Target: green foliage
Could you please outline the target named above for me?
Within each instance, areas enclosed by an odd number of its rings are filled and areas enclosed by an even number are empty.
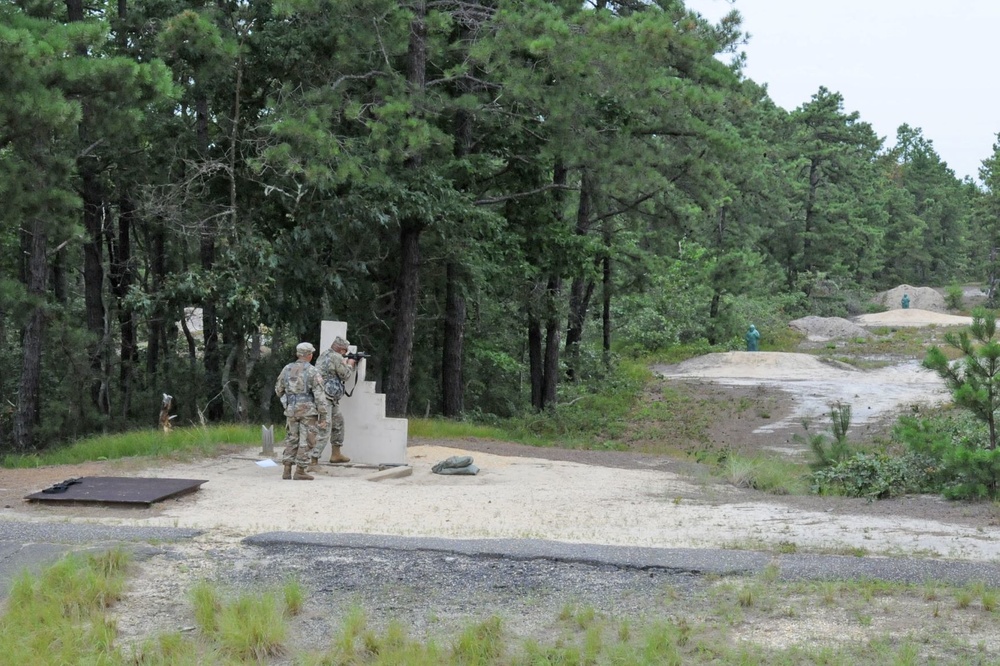
[[[986,424],[989,436],[988,448],[990,452],[996,451],[1000,435],[997,431],[996,413],[1000,406],[1000,342],[996,338],[996,313],[980,308],[973,310],[973,323],[969,330],[957,334],[949,333],[944,336],[947,343],[963,355],[953,364],[940,348],[935,346],[930,349],[924,361],[924,366],[938,373],[952,391],[956,403],[967,409]],[[982,453],[966,449],[959,454],[983,473],[994,466],[992,453]],[[996,494],[999,475],[972,481],[974,485],[984,483],[989,494]]]
[[[315,338],[321,319],[347,320],[352,338],[375,355],[369,376],[386,384],[394,361],[412,368],[404,410],[430,415],[441,411],[444,349],[459,338],[466,419],[502,425],[523,439],[612,447],[635,400],[625,382],[609,392],[602,328],[614,352],[637,358],[656,352],[668,361],[692,352],[742,349],[742,333],[751,321],[761,330],[764,351],[789,350],[795,343],[785,321],[808,314],[844,316],[864,311],[866,290],[895,281],[948,281],[996,274],[996,259],[969,229],[997,238],[996,159],[984,162],[983,189],[957,181],[918,130],[903,125],[889,151],[858,114],[845,111],[840,94],[823,89],[791,113],[776,105],[762,86],[715,57],[742,40],[737,12],[712,25],[679,3],[609,3],[603,12],[581,3],[522,2],[431,4],[416,31],[417,8],[384,0],[284,0],[272,3],[133,2],[121,17],[112,2],[87,5],[85,20],[68,20],[62,2],[0,4],[0,67],[7,83],[0,110],[0,367],[0,452],[9,453],[20,398],[39,394],[40,405],[21,420],[36,425],[33,441],[16,447],[27,454],[95,433],[150,426],[164,391],[176,397],[178,425],[221,419],[268,423],[282,420],[270,387],[296,341]],[[528,417],[532,362],[524,332],[540,321],[564,357],[552,412]],[[22,261],[29,237],[45,240],[44,284],[29,290]],[[175,323],[197,305],[207,312],[205,332],[182,333]],[[40,355],[24,346],[25,326],[37,314],[45,321]],[[583,337],[575,350],[562,347],[568,315],[580,316]],[[402,316],[402,285],[418,286],[412,313]],[[38,386],[22,387],[22,370],[39,361]],[[98,230],[84,226],[84,187],[89,212],[102,211]],[[417,257],[404,252],[402,231],[415,234]],[[461,335],[442,335],[457,311]],[[145,455],[125,444],[117,455]]]
[[[1000,459],[994,450],[989,449],[989,435],[982,422],[970,413],[957,414],[945,414],[923,419],[902,416],[895,430],[895,436],[907,445],[915,455],[926,457],[930,462],[927,469],[930,484],[934,490],[954,499],[979,499],[996,496],[992,485],[1000,472]]]
[[[556,445],[567,448],[617,448],[621,446],[617,441],[630,421],[630,412],[636,404],[640,389],[653,378],[647,366],[627,359],[622,359],[613,363],[610,371],[598,370],[598,376],[588,383],[564,384],[560,387],[559,403],[540,414],[532,413],[502,421],[498,425],[509,434],[514,441],[552,446]]]
[[[706,337],[708,318],[708,306],[711,299],[710,289],[706,281],[712,266],[706,250],[694,244],[684,247],[677,259],[665,259],[654,268],[647,294],[629,295],[617,301],[614,317],[619,323],[619,336],[624,346],[637,347],[649,351],[669,347],[680,342],[688,342]]]
[[[852,410],[851,405],[838,402],[831,407],[829,414],[833,438],[823,433],[809,434],[810,423],[806,420],[803,424],[807,434],[805,440],[800,435],[794,435],[792,439],[801,445],[804,440],[813,454],[813,460],[810,464],[813,470],[820,470],[833,466],[852,455],[853,451],[847,436],[851,424]]]
[[[947,286],[945,292],[945,301],[948,308],[954,310],[962,310],[964,305],[964,291],[961,285],[953,283]]]
[[[931,480],[936,466],[932,457],[911,452],[897,457],[881,452],[857,452],[830,465],[814,471],[811,476],[812,492],[819,494],[840,494],[852,497],[864,497],[870,500],[891,498],[910,492],[925,492],[932,488]]]

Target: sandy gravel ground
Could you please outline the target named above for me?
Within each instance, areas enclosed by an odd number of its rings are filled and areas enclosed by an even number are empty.
[[[3,510],[7,520],[98,521],[104,523],[202,528],[232,540],[261,532],[287,530],[465,538],[536,538],[567,542],[637,546],[777,549],[781,543],[794,543],[801,551],[840,552],[852,548],[875,554],[907,554],[989,561],[1000,556],[1000,527],[898,515],[868,515],[799,508],[715,482],[694,480],[662,469],[622,469],[555,460],[473,453],[480,475],[459,477],[432,474],[432,464],[465,451],[437,446],[414,446],[409,450],[412,476],[371,481],[375,469],[327,466],[314,482],[280,480],[280,468],[258,466],[253,456],[235,454],[208,461],[177,464],[133,472],[138,475],[208,480],[197,492],[144,509],[110,511],[101,507],[69,507],[26,503]]]
[[[889,310],[884,312],[857,316],[852,320],[859,325],[866,327],[888,327],[967,326],[972,324],[972,317],[952,315],[916,308]]]
[[[792,541],[801,550],[832,551],[855,548],[871,553],[924,555],[984,561],[1000,557],[1000,530],[994,521],[960,519],[960,510],[927,518],[908,512],[898,515],[811,508],[657,466],[644,469],[641,462],[625,468],[531,456],[473,452],[479,476],[442,476],[430,472],[435,462],[468,452],[433,442],[409,448],[410,476],[373,481],[371,468],[327,466],[314,482],[280,480],[281,467],[260,467],[256,456],[232,453],[215,460],[164,464],[143,470],[144,463],[95,463],[82,467],[5,472],[0,480],[1,517],[10,520],[66,520],[202,528],[236,539],[263,531],[290,530],[468,538],[536,538],[578,543],[667,547],[711,547],[772,548]],[[831,399],[851,400],[858,420],[886,415],[919,401],[939,402],[947,398],[939,380],[915,363],[869,372],[824,363],[806,354],[734,353],[709,355],[661,370],[666,376],[699,377],[718,382],[774,382],[801,398],[796,418],[811,410],[826,410]],[[69,476],[117,474],[208,480],[196,493],[140,510],[40,505],[19,498]],[[939,314],[895,309],[896,321]]]

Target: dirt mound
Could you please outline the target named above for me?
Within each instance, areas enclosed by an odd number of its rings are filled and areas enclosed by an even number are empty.
[[[790,327],[806,334],[809,341],[821,341],[856,338],[867,338],[871,335],[866,329],[846,319],[837,317],[827,317],[809,316],[789,322]]]
[[[873,300],[878,304],[891,309],[902,309],[901,302],[904,294],[909,296],[910,302],[910,308],[926,310],[936,312],[947,312],[948,308],[942,295],[934,289],[929,287],[915,287],[904,284],[890,290],[877,294]]]
[[[973,318],[969,317],[952,315],[920,309],[895,309],[884,312],[858,316],[853,319],[859,326],[880,327],[887,326],[906,327],[945,326],[970,326]]]
[[[809,354],[774,352],[740,352],[713,353],[693,358],[673,366],[656,366],[653,370],[667,377],[692,376],[696,377],[790,379],[809,379],[828,376],[832,373],[858,373],[856,369],[849,365],[833,361],[828,361]]]

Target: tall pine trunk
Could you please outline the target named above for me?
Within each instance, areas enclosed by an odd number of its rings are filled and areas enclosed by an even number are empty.
[[[115,299],[120,331],[120,366],[118,384],[121,397],[120,416],[127,417],[131,409],[133,382],[138,351],[133,313],[125,301],[133,281],[133,275],[131,249],[131,231],[135,216],[134,204],[129,197],[123,196],[119,203],[117,236],[111,226],[107,230],[106,236],[108,246],[110,290]]]
[[[575,379],[576,369],[579,359],[579,346],[582,340],[587,313],[595,284],[580,274],[573,278],[570,290],[569,313],[565,343],[567,362],[567,377],[571,380]],[[593,193],[593,179],[585,170],[582,176],[577,213],[576,224],[574,231],[577,236],[586,236],[590,230]]]
[[[205,417],[211,421],[219,421],[225,412],[221,396],[222,384],[221,372],[222,368],[217,309],[214,298],[210,296],[201,302],[203,324],[205,377],[204,382]],[[210,222],[201,223],[199,255],[203,279],[208,279],[216,259],[215,230]],[[203,158],[207,156],[209,147],[208,126],[209,109],[207,99],[200,95],[196,101],[196,125],[198,149]]]
[[[28,295],[34,302],[22,334],[22,358],[18,397],[14,421],[14,443],[17,450],[26,451],[34,448],[34,427],[40,419],[39,407],[42,354],[42,342],[45,324],[45,311],[46,285],[49,268],[47,254],[47,224],[40,214],[32,219],[28,228],[22,230],[22,245],[25,249],[27,258],[22,270],[22,274]]]
[[[561,329],[561,320],[558,305],[561,299],[562,282],[561,278],[554,276],[549,279],[546,294],[549,312],[546,324],[546,341],[544,365],[544,373],[542,397],[543,407],[555,406],[559,376]]]
[[[446,302],[442,367],[442,412],[445,417],[458,417],[464,412],[463,375],[463,357],[466,314],[466,302],[461,290],[458,265],[450,261],[446,267]]]
[[[90,389],[91,399],[99,412],[106,415],[110,413],[110,407],[106,374],[106,315],[103,294],[104,273],[102,248],[103,242],[103,201],[96,173],[91,164],[79,164],[83,210],[83,220],[86,237],[83,247],[84,255],[84,265],[83,269],[85,316],[86,325],[91,338],[88,348],[92,376]]]
[[[532,407],[540,412],[544,407],[543,397],[544,393],[544,376],[541,321],[533,314],[529,314],[528,323],[528,345],[529,371]]]
[[[605,251],[602,260],[602,346],[605,364],[610,363],[610,357],[612,338],[612,329],[611,308],[613,289],[613,276],[611,250],[611,238],[610,221],[605,221],[604,240]]]
[[[414,333],[418,303],[420,256],[419,240],[422,229],[421,225],[404,223],[400,233],[401,257],[401,266],[395,290],[396,298],[396,309],[393,328],[393,349],[386,389],[386,414],[395,417],[404,417],[407,413]]]
[[[414,219],[403,219],[400,223],[400,239],[401,265],[395,290],[396,308],[393,325],[392,355],[386,386],[386,411],[389,416],[404,417],[408,409],[414,333],[419,297],[420,239],[424,226],[422,221]],[[410,35],[407,57],[407,80],[410,93],[417,96],[422,95],[426,84],[427,39],[426,12],[426,0],[418,0],[412,4],[413,18],[409,25]],[[421,157],[415,156],[406,161],[407,169],[420,169]]]
[[[154,381],[159,371],[159,360],[164,353],[165,329],[165,305],[160,301],[166,278],[166,248],[165,231],[160,220],[147,224],[148,231],[150,290],[150,299],[154,305],[148,321],[146,372],[150,382]]]
[[[442,394],[442,415],[451,418],[460,416],[464,411],[464,380],[463,373],[464,351],[464,338],[467,309],[465,297],[463,291],[464,275],[460,265],[455,259],[450,259],[446,266],[445,312],[442,357],[441,386]],[[456,115],[456,142],[455,153],[457,157],[462,158],[470,154],[473,137],[472,114],[461,109]],[[465,38],[470,38],[469,30],[464,30]],[[468,93],[468,86],[462,85],[461,89]],[[460,183],[463,188],[468,187],[468,183]]]

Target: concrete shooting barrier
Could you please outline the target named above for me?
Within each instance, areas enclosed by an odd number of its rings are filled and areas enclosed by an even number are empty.
[[[407,465],[408,419],[386,417],[385,412],[385,395],[376,392],[375,382],[365,380],[367,359],[361,359],[354,374],[346,383],[346,387],[353,395],[340,398],[340,408],[345,424],[345,435],[342,452],[356,463],[376,465]],[[317,358],[324,351],[328,349],[337,335],[349,340],[346,322],[332,321],[322,321],[320,345],[316,353]],[[328,444],[320,454],[320,461],[329,460],[330,450]],[[357,352],[357,346],[352,344],[348,351]]]

